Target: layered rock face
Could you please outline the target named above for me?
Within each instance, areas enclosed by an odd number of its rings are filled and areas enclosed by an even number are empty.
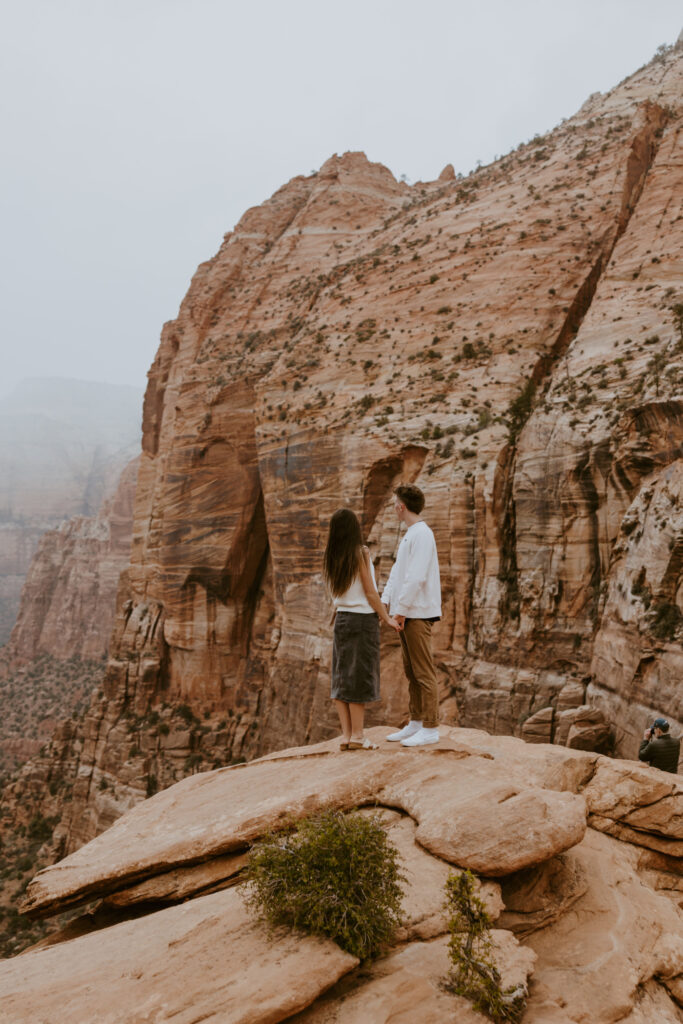
[[[135,388],[64,379],[37,378],[23,381],[11,394],[0,399],[0,645],[6,642],[15,623],[23,585],[41,536],[71,517],[95,515],[104,499],[113,493],[123,468],[138,453],[140,392]]]
[[[136,458],[124,469],[114,494],[104,502],[96,517],[76,517],[42,536],[23,589],[18,617],[9,641],[0,652],[0,775],[37,754],[42,745],[51,739],[58,722],[87,706],[93,691],[101,682],[114,618],[120,573],[129,565],[133,509],[138,462]]]
[[[101,659],[106,655],[113,623],[120,574],[129,565],[135,491],[139,460],[135,458],[127,465],[120,477],[117,488],[93,517],[77,516],[43,535],[31,564],[22,593],[18,618],[2,657],[14,668],[46,652],[56,658]]]
[[[89,904],[89,910],[24,954],[0,964],[0,1006],[13,1023],[48,1022],[206,1021],[264,1024],[289,1019],[315,1024],[347,1021],[380,1024],[417,1018],[435,1024],[449,1019],[480,1024],[487,1020],[463,998],[447,994],[440,985],[449,968],[444,887],[450,871],[468,868],[478,875],[478,893],[496,926],[490,937],[503,984],[529,996],[524,1020],[532,1024],[636,1024],[647,1019],[673,1024],[683,1019],[683,935],[681,900],[683,783],[669,774],[585,752],[446,726],[439,746],[412,751],[386,742],[387,727],[370,730],[380,749],[340,753],[337,741],[282,751],[251,763],[192,776],[127,812],[111,829],[30,881],[23,909],[33,917],[55,915],[66,908]],[[272,934],[246,910],[240,891],[252,841],[318,810],[328,808],[379,815],[399,855],[404,878],[403,920],[392,945],[376,963],[363,965],[328,939],[279,928]]]
[[[330,735],[336,728],[328,697],[331,633],[320,569],[329,515],[342,504],[357,510],[381,581],[386,581],[400,536],[390,501],[397,481],[416,481],[426,494],[425,517],[435,532],[442,574],[443,616],[434,633],[444,720],[517,734],[581,746],[607,741],[597,711],[616,727],[616,750],[632,758],[642,730],[656,711],[681,727],[680,652],[682,592],[680,503],[683,448],[680,109],[683,55],[672,49],[604,96],[593,96],[574,118],[464,180],[445,172],[437,181],[408,186],[357,152],[333,157],[314,175],[293,179],[260,207],[248,211],[214,258],[199,267],[176,320],[165,326],[146,392],[131,564],[120,595],[104,690],[71,738],[60,737],[36,772],[47,778],[57,761],[74,774],[73,799],[56,834],[64,852],[91,838],[131,804],[191,771]],[[406,697],[396,637],[384,637],[382,699],[373,720],[400,721]],[[105,776],[104,797],[94,781]]]

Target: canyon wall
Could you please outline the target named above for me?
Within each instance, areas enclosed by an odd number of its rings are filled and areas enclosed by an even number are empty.
[[[462,180],[448,166],[436,181],[408,186],[358,152],[331,157],[316,174],[295,178],[244,217],[194,277],[177,319],[165,325],[146,393],[130,567],[122,578],[106,677],[82,724],[70,724],[13,786],[17,801],[57,778],[68,781],[69,800],[53,837],[59,853],[77,848],[144,796],[193,771],[329,736],[337,729],[329,700],[330,616],[320,571],[329,515],[343,504],[360,513],[380,583],[386,581],[400,536],[390,499],[398,481],[416,481],[426,494],[425,518],[435,532],[442,573],[444,614],[434,633],[444,721],[564,742],[586,703],[602,709],[615,728],[615,751],[633,758],[641,731],[655,713],[665,713],[679,729],[683,720],[680,641],[683,604],[683,299],[681,255],[683,179],[680,156],[682,53],[674,47],[605,95],[595,94],[571,120]],[[399,723],[407,705],[397,638],[383,635],[382,701],[369,720]]]
[[[41,537],[23,588],[18,617],[8,643],[0,650],[0,775],[12,770],[38,752],[51,737],[59,722],[87,706],[92,693],[102,681],[113,621],[120,573],[127,568],[130,557],[133,508],[138,459],[134,459],[125,469],[114,494],[105,501],[95,517],[75,517]]]
[[[114,615],[119,575],[129,566],[134,498],[139,459],[135,458],[126,466],[112,495],[105,500],[95,516],[75,516],[41,537],[23,588],[17,620],[8,643],[2,652],[3,658],[14,669],[45,653],[55,658],[102,659],[107,653]]]

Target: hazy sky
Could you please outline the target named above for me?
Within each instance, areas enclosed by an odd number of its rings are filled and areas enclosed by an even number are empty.
[[[292,176],[318,168],[332,153],[358,148],[411,180],[435,178],[448,161],[464,173],[573,114],[592,91],[607,90],[651,58],[658,44],[674,42],[683,24],[678,0],[375,0],[27,0],[0,0],[1,261],[2,343],[1,395],[26,375],[58,375],[143,386],[164,321],[174,316],[197,264],[212,255],[246,208],[262,201]]]

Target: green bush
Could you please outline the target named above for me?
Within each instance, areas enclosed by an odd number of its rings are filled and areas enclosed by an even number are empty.
[[[52,837],[53,827],[49,820],[45,818],[40,814],[36,814],[31,820],[28,827],[28,835],[30,839],[43,842],[47,841]]]
[[[471,1001],[476,1010],[486,1014],[495,1022],[520,1022],[524,1012],[527,992],[522,988],[502,990],[500,974],[492,958],[492,945],[489,932],[493,923],[482,900],[476,894],[476,877],[467,870],[458,875],[450,873],[446,885],[446,909],[449,915],[449,955],[452,965],[444,986],[450,991]]]
[[[195,716],[190,706],[186,703],[181,703],[175,708],[175,713],[184,720],[187,725],[190,726],[195,722]]]
[[[652,624],[652,632],[659,639],[672,641],[680,624],[683,618],[680,611],[676,605],[670,602],[660,599],[654,604],[653,609],[654,614]]]
[[[328,810],[298,823],[296,830],[266,836],[251,848],[247,905],[272,926],[282,924],[333,939],[343,949],[362,960],[376,955],[391,939],[400,920],[403,876],[398,866],[398,853],[388,840],[385,829],[378,817],[348,816],[338,811]]]
[[[510,443],[515,443],[523,427],[531,414],[536,387],[532,379],[528,379],[522,390],[510,404],[507,411]],[[580,400],[578,406],[582,407]]]

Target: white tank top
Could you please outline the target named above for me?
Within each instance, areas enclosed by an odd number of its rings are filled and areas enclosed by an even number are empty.
[[[364,614],[373,613],[373,610],[366,597],[359,573],[349,587],[342,595],[333,598],[333,602],[337,611],[346,611]],[[374,567],[370,561],[370,570],[373,583],[376,586]]]

